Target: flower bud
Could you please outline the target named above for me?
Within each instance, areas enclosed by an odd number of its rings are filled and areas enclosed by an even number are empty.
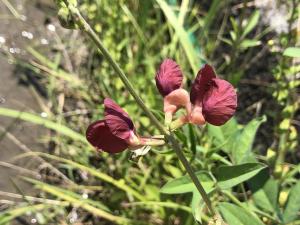
[[[61,26],[67,29],[77,29],[79,28],[77,24],[75,22],[73,18],[71,13],[63,0],[56,0],[56,2],[58,9],[58,18],[60,22]],[[69,4],[73,4],[71,5],[77,7],[77,0],[69,0]]]
[[[182,84],[183,78],[183,76],[179,66],[177,63],[170,59],[165,59],[160,66],[160,67],[155,77],[156,83],[156,85],[161,95],[164,97],[171,93],[173,91],[180,88]]]

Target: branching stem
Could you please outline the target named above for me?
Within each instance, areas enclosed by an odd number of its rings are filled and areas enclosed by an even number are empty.
[[[165,129],[164,125],[161,124],[151,111],[145,104],[137,93],[125,74],[109,53],[98,36],[82,16],[77,7],[73,5],[67,0],[62,0],[64,1],[78,26],[92,39],[100,51],[115,71],[124,84],[126,88],[134,98],[136,102],[157,128],[165,137],[168,142],[169,142],[183,165],[188,173],[207,206],[211,214],[216,215],[215,211],[211,202],[203,187],[195,174],[188,161],[185,157],[180,146],[180,145],[171,132]]]

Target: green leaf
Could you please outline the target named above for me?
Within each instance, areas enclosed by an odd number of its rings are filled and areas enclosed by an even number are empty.
[[[298,47],[290,47],[286,49],[285,50],[283,53],[284,56],[292,57],[296,58],[300,58],[300,48]]]
[[[192,212],[195,219],[201,223],[201,218],[202,210],[204,205],[200,203],[202,199],[198,191],[194,191],[193,194],[193,196],[191,204]]]
[[[233,225],[264,225],[260,219],[254,214],[241,207],[228,203],[220,203],[218,207],[223,217],[228,224]]]
[[[122,217],[116,216],[105,210],[107,208],[99,202],[96,202],[90,199],[84,199],[79,195],[70,191],[60,188],[29,178],[23,178],[27,181],[33,184],[38,188],[59,198],[64,200],[77,207],[80,207],[91,213],[96,216],[107,219],[107,220],[112,221],[118,224],[125,224],[129,222],[130,220],[126,218]]]
[[[247,180],[258,174],[258,172],[267,167],[263,165],[258,163],[247,163],[245,164],[238,165],[232,166],[221,166],[217,168],[214,172],[214,174],[217,180],[217,185],[222,189],[226,189],[230,188]]]
[[[257,131],[259,127],[262,123],[266,121],[266,117],[264,115],[263,117],[257,118],[254,119],[245,126],[242,130],[239,136],[233,144],[231,151],[232,156],[235,163],[238,164],[249,162],[255,162],[254,157],[252,151],[252,147],[255,137]]]
[[[256,25],[258,24],[260,16],[260,13],[257,9],[251,16],[249,19],[249,20],[245,27],[243,32],[242,37],[244,37],[253,30]]]
[[[257,40],[244,39],[241,43],[241,45],[240,43],[241,48],[246,49],[252,47],[259,46],[261,43],[261,41]]]
[[[214,141],[215,146],[220,146],[225,152],[229,153],[232,147],[232,143],[236,142],[234,140],[236,137],[239,130],[237,122],[235,118],[231,118],[227,123],[222,126],[214,126],[209,124],[207,125],[208,129],[208,135],[213,138],[213,143]]]
[[[300,205],[300,181],[298,181],[294,187],[290,190],[290,192],[287,203],[286,204],[283,215],[283,221],[286,223],[292,222],[292,221],[298,217],[299,217]]]
[[[170,194],[179,194],[184,193],[193,192],[195,188],[194,183],[193,183],[188,175],[187,175],[171,180],[164,185],[160,190],[161,193]],[[213,182],[207,174],[202,171],[199,171],[195,173],[197,177],[200,181],[206,191],[207,192],[211,191],[212,188],[214,184]]]
[[[226,1],[213,0],[210,4],[210,6],[209,10],[205,16],[204,21],[205,29],[203,30],[209,30],[209,28],[212,23],[217,16],[219,11],[226,3]]]
[[[108,175],[107,174],[96,169],[91,166],[86,166],[78,163],[74,161],[63,158],[49,154],[40,152],[35,152],[31,153],[34,155],[38,155],[44,157],[64,163],[72,167],[82,170],[99,179],[105,182],[109,183],[131,195],[142,201],[146,201],[147,200],[146,196],[141,195],[141,194],[132,188],[128,185],[127,185],[123,179],[118,180]]]
[[[279,190],[279,186],[278,181],[277,181],[270,177],[267,170],[262,170],[264,171],[259,172],[257,176],[254,177],[247,182],[253,194],[253,199],[255,204],[260,208],[265,210],[269,212],[275,213],[277,210],[277,206]]]

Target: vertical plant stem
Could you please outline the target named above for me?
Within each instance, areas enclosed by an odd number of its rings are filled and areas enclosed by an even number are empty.
[[[157,128],[166,138],[170,143],[178,157],[181,162],[185,168],[199,192],[207,206],[211,214],[215,215],[216,214],[214,209],[209,198],[200,182],[194,172],[189,163],[185,157],[179,144],[173,135],[167,130],[165,128],[157,119],[154,115],[145,104],[137,93],[125,74],[119,66],[114,60],[108,51],[104,46],[97,34],[94,31],[82,16],[78,9],[73,5],[66,0],[64,1],[72,15],[75,21],[83,30],[94,42],[103,55],[108,61],[124,84],[126,88],[134,98],[136,102],[142,109],[152,122]]]

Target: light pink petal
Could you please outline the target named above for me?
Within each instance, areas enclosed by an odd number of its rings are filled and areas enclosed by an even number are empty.
[[[112,134],[124,140],[129,140],[133,131],[134,131],[134,125],[128,114],[118,105],[111,99],[107,98],[104,100],[105,112],[105,119],[106,123],[110,130]]]
[[[213,69],[210,65],[206,64],[199,70],[199,71],[192,85],[191,91],[190,93],[190,97],[192,104],[196,104],[200,102],[201,103],[205,93],[208,90],[211,83],[212,79],[216,78],[216,75]]]
[[[159,91],[162,96],[166,96],[167,95],[173,91],[181,87],[183,79],[183,75],[179,66],[176,62],[170,59],[165,59],[160,66],[160,67],[155,77],[156,83],[156,85]]]
[[[221,79],[216,78],[212,80],[212,84],[209,90],[204,94],[203,101],[203,114],[206,121],[211,124],[218,126],[222,125],[228,121],[234,114],[236,110],[237,106],[237,95],[233,87],[230,83],[226,81]]]
[[[104,120],[99,120],[89,125],[86,132],[86,137],[90,144],[97,148],[98,150],[102,150],[109,153],[118,153],[123,151],[128,148],[128,145],[125,140],[119,138],[113,135],[110,131]]]

